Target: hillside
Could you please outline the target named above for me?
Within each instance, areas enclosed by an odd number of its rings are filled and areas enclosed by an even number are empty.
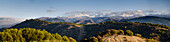
[[[141,34],[142,36],[142,37],[150,39],[152,38],[159,41],[168,41],[168,37],[167,33],[169,33],[166,31],[170,30],[167,28],[170,28],[170,27],[162,25],[157,24],[145,23],[139,23],[123,22],[119,22],[107,21],[102,23],[94,24],[85,25],[81,24],[82,25],[78,24],[64,22],[60,22],[54,23],[40,20],[36,19],[30,19],[32,20],[27,20],[21,23],[11,27],[12,28],[33,28],[40,29],[44,29],[51,33],[58,33],[63,36],[65,35],[69,37],[72,37],[79,41],[80,40],[83,38],[88,38],[94,36],[98,34],[98,32],[106,31],[108,29],[114,29],[118,30],[120,29],[124,31],[129,30],[133,31],[134,34]]]
[[[104,22],[107,21],[111,21],[118,22],[118,20],[116,20],[110,17],[97,17],[95,18],[89,18],[91,19],[96,23]]]
[[[100,30],[100,32],[104,30],[111,29],[118,29],[116,30],[120,29],[124,31],[126,30],[130,30],[134,32],[136,34],[140,34],[143,36],[141,37],[150,38],[156,39],[161,41],[166,40],[168,40],[164,38],[167,38],[168,34],[167,36],[166,33],[169,27],[164,27],[160,26],[160,28],[158,24],[156,26],[156,24],[142,23],[129,23],[131,22],[123,23],[115,23],[107,22],[109,23],[105,23],[93,25],[87,25],[85,26],[86,30],[86,31],[90,31],[87,36],[88,37],[89,36],[90,37],[95,34],[98,34],[95,32],[99,32]]]
[[[148,23],[161,24],[165,25],[170,26],[170,18],[159,17],[153,16],[144,16],[146,17],[141,17],[130,19],[125,19],[120,21],[124,21],[135,22],[145,23]]]
[[[54,18],[46,17],[40,17],[42,18],[38,18],[36,19],[44,20],[50,22],[69,22],[79,24],[84,24],[91,23],[91,24],[103,22],[108,21],[113,21],[118,22],[118,20],[113,19],[109,17],[97,17],[93,18],[87,17],[73,18],[59,17]]]
[[[105,37],[103,41],[106,42],[127,42],[125,41],[130,42],[146,42],[145,39],[139,38],[141,37],[131,36],[121,35],[117,35],[115,36]]]
[[[69,21],[64,19],[56,18],[44,17],[40,17],[42,18],[38,18],[36,19],[45,20],[51,22],[69,22]]]
[[[120,29],[118,30],[112,29],[108,29],[105,31],[99,32],[98,34],[94,36],[89,38],[85,38],[82,40],[80,41],[83,42],[159,42],[157,40],[151,39],[143,38],[141,34],[137,34],[133,35],[135,34],[130,30],[128,30],[124,31]]]
[[[80,24],[94,24],[96,23],[92,20],[81,20],[77,21],[73,22],[73,23]]]
[[[12,29],[6,29],[2,31],[4,32],[0,32],[0,42],[70,42],[68,41],[72,42],[76,42],[76,40],[70,37],[69,38],[66,36],[62,36],[57,33],[53,34],[50,33],[45,30],[36,29],[30,28],[24,28],[16,29],[10,28]]]
[[[78,25],[70,23],[54,23],[40,20],[36,20],[30,19],[32,20],[27,20],[21,23],[11,27],[12,28],[31,28],[40,29],[44,29],[51,33],[58,33],[63,36],[66,35],[70,37],[72,37],[76,39],[79,37],[76,35],[79,35],[79,30],[81,26],[82,25]]]
[[[161,25],[163,24],[164,25],[170,26],[170,18],[165,18],[165,17],[157,17],[157,16],[143,16],[143,17],[136,17],[136,18],[122,18],[122,19],[118,19],[118,18],[120,18],[120,17],[94,17],[94,18],[87,17],[87,18],[86,17],[81,17],[81,18],[66,18],[66,17],[56,17],[56,18],[50,18],[50,17],[41,17],[41,18],[36,18],[41,20],[45,20],[49,22],[71,22],[71,23],[77,23],[77,24],[88,24],[89,22],[90,24],[94,24],[95,23],[105,22],[105,21],[123,22],[123,21],[129,21],[129,22],[140,22],[140,23],[154,23],[154,24],[160,24]],[[118,19],[118,20],[117,19]]]

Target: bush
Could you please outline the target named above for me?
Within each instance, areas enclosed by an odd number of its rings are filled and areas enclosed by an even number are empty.
[[[113,29],[111,29],[111,34],[113,35],[117,34],[117,31]]]
[[[135,34],[136,36],[141,37],[143,35],[139,34]]]
[[[119,34],[124,34],[124,31],[123,30],[119,30]]]
[[[126,35],[133,36],[133,32],[130,30],[126,30]]]
[[[90,42],[98,42],[98,39],[94,37],[92,37]]]
[[[78,42],[76,40],[71,37],[69,37],[70,41],[71,42]]]

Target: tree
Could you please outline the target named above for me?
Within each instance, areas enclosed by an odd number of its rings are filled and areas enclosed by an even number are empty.
[[[67,36],[63,36],[63,41],[65,42],[69,42],[70,41]]]
[[[98,39],[94,37],[92,37],[92,41],[90,42],[98,42]]]
[[[57,40],[55,39],[60,40],[65,39],[63,40],[67,42],[71,41],[75,42],[75,39],[72,38],[68,39],[67,36],[63,36],[63,38],[61,37],[62,36],[57,33],[56,34],[52,34],[48,32],[45,30],[36,29],[30,28],[24,28],[17,30],[19,29],[14,29],[10,28],[12,29],[6,29],[2,31],[4,32],[0,32],[0,42],[26,42],[35,41],[42,42],[42,40]]]
[[[59,40],[62,40],[61,34],[60,36],[58,33],[56,33],[52,35],[54,36],[54,37]]]
[[[113,29],[111,29],[111,34],[113,35],[117,34],[117,31]]]
[[[104,22],[104,24],[112,23],[116,23],[113,21],[108,21]]]
[[[103,42],[103,40],[104,39],[100,38],[99,37],[98,42]]]
[[[8,41],[12,42],[13,41],[13,37],[9,34],[11,33],[5,32],[4,31],[4,35],[0,36],[2,37],[2,41]]]
[[[78,42],[76,40],[71,37],[69,37],[70,41],[71,42]]]
[[[44,39],[42,40],[50,40],[51,36],[51,34],[50,33],[46,33]]]
[[[89,42],[87,38],[84,38],[84,39],[79,42]]]
[[[133,36],[133,32],[130,30],[126,30],[126,35]]]
[[[121,34],[124,34],[124,31],[123,30],[119,30],[120,35]]]
[[[127,27],[128,26],[123,27],[126,29]]]
[[[139,34],[135,34],[136,36],[141,37],[143,35]]]

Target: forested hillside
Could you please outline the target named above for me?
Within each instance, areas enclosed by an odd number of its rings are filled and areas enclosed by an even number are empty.
[[[145,23],[138,23],[124,22],[120,22],[106,21],[106,22],[98,24],[89,25],[85,25],[84,27],[87,32],[86,36],[84,37],[88,38],[94,36],[98,34],[98,32],[100,32],[104,31],[108,29],[114,29],[119,30],[120,29],[124,31],[129,30],[133,31],[134,34],[141,34],[142,36],[142,37],[150,39],[155,39],[159,41],[167,41],[169,37],[168,38],[168,34],[167,34],[169,29],[167,28],[170,28],[170,27],[162,25],[157,24]]]
[[[79,30],[80,32],[80,27],[83,25],[78,24],[63,22],[56,22],[58,23],[49,22],[41,20],[35,19],[29,19],[31,20],[27,20],[21,23],[11,27],[12,28],[19,28],[17,29],[22,28],[31,28],[40,29],[44,29],[51,33],[58,33],[63,36],[65,35],[71,37],[75,38],[76,40],[78,37],[79,33],[80,34]]]
[[[96,35],[98,35],[99,32],[102,32],[107,30],[108,29],[112,29],[119,30],[119,29],[123,31],[129,30],[133,31],[133,35],[139,34],[143,35],[141,37],[149,39],[153,39],[159,41],[168,41],[169,37],[170,37],[168,33],[169,33],[168,31],[170,27],[163,25],[149,23],[145,23],[129,22],[117,22],[109,21],[103,22],[96,24],[87,24],[89,25],[82,24],[78,24],[63,22],[58,22],[56,23],[44,21],[36,19],[29,19],[31,20],[27,20],[23,22],[12,27],[10,28],[31,28],[40,29],[44,29],[51,33],[57,33],[61,35],[62,36],[66,35],[66,36],[75,38],[78,42],[79,41],[84,38],[88,38],[92,37]]]
[[[6,29],[2,31],[4,32],[0,32],[0,42],[37,42],[35,41],[42,42],[76,42],[76,40],[70,37],[69,38],[66,36],[62,36],[57,33],[53,34],[48,32],[45,30],[38,29],[28,28],[24,28],[16,29],[10,28],[12,29]]]
[[[107,31],[100,32],[96,35],[87,39],[87,38],[82,39],[81,42],[159,42],[157,40],[151,39],[143,38],[141,34],[135,34],[130,30],[122,31],[124,30],[118,29],[120,30],[110,29],[105,30]]]
[[[170,26],[170,18],[161,17],[153,16],[143,16],[145,17],[141,17],[130,19],[123,19],[120,21],[125,21],[134,22],[147,23],[162,24],[165,25]]]

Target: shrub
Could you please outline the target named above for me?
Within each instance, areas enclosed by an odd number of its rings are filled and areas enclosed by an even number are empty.
[[[139,34],[135,34],[136,36],[141,37],[143,35]]]
[[[133,32],[130,30],[126,30],[126,35],[133,36]]]

